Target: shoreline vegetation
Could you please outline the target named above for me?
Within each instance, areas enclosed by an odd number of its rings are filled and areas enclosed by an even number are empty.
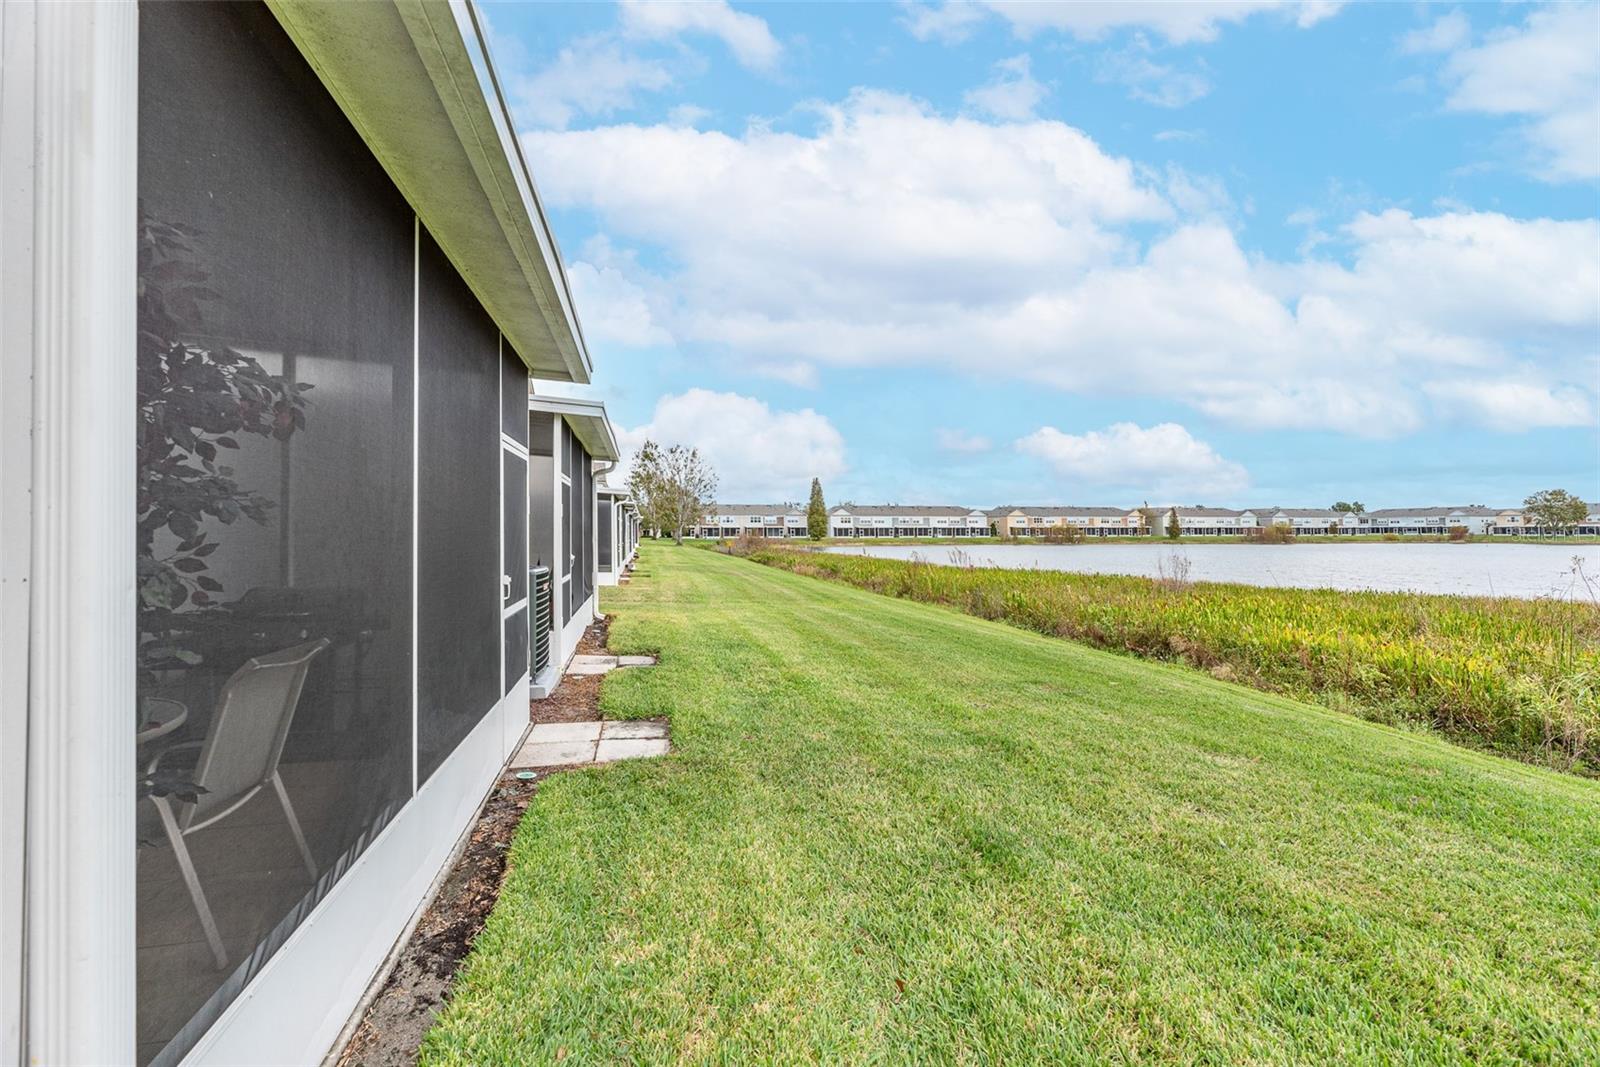
[[[1146,659],[1183,663],[1225,680],[1312,701],[1374,721],[1431,728],[1457,743],[1587,777],[1600,777],[1600,607],[1587,603],[1265,587],[1188,581],[1186,575],[1151,578],[992,568],[818,553],[760,544],[733,544],[727,550],[766,565],[891,596],[950,607],[964,613]]]

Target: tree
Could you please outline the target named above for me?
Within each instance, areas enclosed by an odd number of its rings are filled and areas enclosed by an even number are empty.
[[[641,525],[653,537],[660,537],[669,526],[664,510],[667,500],[662,484],[662,450],[654,441],[647,440],[636,450],[626,485],[639,513]]]
[[[1343,513],[1359,515],[1365,513],[1365,507],[1360,501],[1350,502],[1340,501],[1333,504],[1331,510],[1337,511]]]
[[[1582,499],[1563,489],[1551,489],[1534,493],[1524,500],[1524,508],[1527,519],[1543,532],[1560,533],[1583,522],[1587,516],[1588,506]]]
[[[1156,531],[1156,525],[1159,515],[1157,511],[1149,506],[1148,501],[1145,501],[1142,507],[1138,509],[1142,535],[1155,537]]]
[[[808,534],[812,540],[820,540],[827,534],[827,512],[822,489],[819,478],[813,478],[807,512],[807,522]]]
[[[1178,516],[1176,506],[1168,512],[1168,520],[1166,528],[1166,536],[1172,540],[1176,540],[1182,535],[1182,527]]]
[[[681,544],[685,528],[702,522],[715,494],[718,478],[696,449],[677,444],[664,448],[647,439],[636,453],[627,484],[646,525],[656,530],[659,535],[670,531],[676,543]]]

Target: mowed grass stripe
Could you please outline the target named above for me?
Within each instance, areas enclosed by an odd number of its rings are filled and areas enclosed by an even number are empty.
[[[639,1062],[1082,1063],[1125,1062],[1582,1062],[1600,1057],[1600,791],[1595,785],[1210,679],[1187,669],[1134,661],[921,604],[891,599],[701,551],[650,546],[637,581],[606,595],[615,648],[662,653],[660,667],[610,675],[603,700],[609,713],[672,716],[674,755],[559,776],[543,784],[517,837],[505,891],[423,1052],[426,1064]]]

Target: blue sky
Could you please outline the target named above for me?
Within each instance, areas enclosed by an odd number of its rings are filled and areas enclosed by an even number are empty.
[[[602,397],[628,443],[651,437],[701,446],[721,474],[724,499],[801,499],[815,473],[833,502],[1329,504],[1513,503],[1540,487],[1600,495],[1600,18],[1595,5],[1229,4],[482,4],[520,133],[566,258],[598,373],[584,393]]]

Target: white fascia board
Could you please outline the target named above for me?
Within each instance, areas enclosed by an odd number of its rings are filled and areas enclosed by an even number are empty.
[[[588,399],[535,395],[529,398],[529,412],[549,413],[565,419],[593,460],[614,462],[620,461],[621,454],[614,430],[607,415],[603,402]]]
[[[374,0],[362,3],[331,3],[324,0],[267,0],[268,6],[532,374],[536,378],[587,383],[593,370],[561,258],[520,148],[484,42],[480,19],[468,0]]]

